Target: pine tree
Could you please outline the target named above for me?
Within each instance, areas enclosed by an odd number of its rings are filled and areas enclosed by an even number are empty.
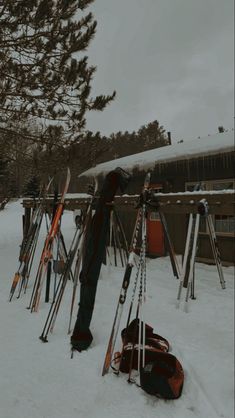
[[[2,198],[6,194],[5,191],[6,188],[5,183],[5,179],[7,167],[7,163],[0,155],[0,203]]]
[[[49,124],[53,121],[51,129],[62,129],[69,139],[76,139],[80,131],[84,129],[86,121],[86,112],[92,110],[102,110],[116,96],[114,91],[112,95],[91,97],[91,84],[96,68],[88,64],[88,57],[84,54],[95,34],[97,24],[91,12],[87,13],[85,9],[95,0],[0,0],[0,128],[5,127],[6,121],[30,117],[41,118]]]
[[[24,192],[24,196],[28,196],[32,198],[36,198],[39,196],[40,192],[40,179],[38,175],[37,174],[33,174],[35,175],[32,175],[26,185]]]
[[[141,127],[138,131],[137,136],[142,140],[144,144],[144,148],[147,149],[157,148],[163,146],[168,145],[168,141],[165,135],[165,131],[163,127],[159,125],[159,123],[156,119],[152,122],[148,123],[148,124]]]

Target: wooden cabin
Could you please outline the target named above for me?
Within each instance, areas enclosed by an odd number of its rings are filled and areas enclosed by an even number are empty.
[[[197,183],[201,182],[203,189],[210,194],[216,191],[234,189],[235,184],[234,177],[235,158],[234,141],[234,132],[231,131],[170,145],[136,154],[100,164],[88,170],[78,177],[79,182],[78,189],[84,192],[90,177],[97,176],[101,185],[104,175],[116,167],[120,167],[133,175],[126,193],[131,195],[140,194],[146,172],[151,171],[151,187],[160,193],[172,193],[192,191]],[[222,258],[223,264],[233,264],[235,251],[234,245],[235,213],[227,210],[224,203],[224,211],[213,215],[214,223]],[[166,214],[170,235],[177,253],[183,255],[187,229],[189,212],[182,210],[180,214],[173,204],[171,212]],[[148,219],[148,252],[150,256],[159,256],[166,255],[165,243],[161,225],[156,211],[149,212]],[[212,256],[208,233],[205,224],[202,219],[200,229],[197,261],[212,262]],[[119,212],[129,241],[131,236],[135,219],[135,208],[131,211],[123,208]]]

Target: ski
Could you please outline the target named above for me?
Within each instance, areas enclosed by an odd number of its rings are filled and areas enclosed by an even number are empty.
[[[183,261],[182,271],[181,274],[177,298],[178,303],[179,303],[182,291],[184,279],[186,268],[186,264],[188,260],[189,248],[192,238],[192,231],[194,218],[193,220],[193,214],[190,214],[189,219],[186,241],[184,254]]]
[[[166,220],[164,213],[163,213],[159,210],[158,212],[163,229],[167,247],[169,254],[172,267],[173,273],[176,279],[178,279],[181,277],[181,273],[179,265],[177,259],[174,249],[169,233]]]
[[[193,278],[193,271],[195,263],[196,254],[197,250],[197,246],[199,229],[200,221],[200,213],[196,214],[195,223],[193,240],[192,251],[190,259],[190,265],[188,277],[188,281],[186,291],[185,304],[185,308],[186,308],[189,297],[189,293],[190,291]]]
[[[207,222],[209,233],[210,241],[212,250],[217,268],[220,280],[220,282],[222,289],[225,289],[226,287],[225,281],[223,273],[222,266],[221,257],[218,245],[218,243],[212,218],[210,214],[208,214],[207,217]]]
[[[178,308],[179,307],[181,295],[183,287],[187,288],[189,277],[190,266],[190,262],[192,255],[192,251],[193,243],[195,232],[195,227],[196,219],[197,215],[190,213],[189,218],[187,233],[184,254],[183,259],[182,272],[181,270],[180,280],[177,297],[177,303],[176,307]],[[194,187],[193,191],[198,191],[202,189],[201,184],[202,183],[197,183]]]
[[[128,288],[132,271],[134,264],[134,259],[141,221],[143,215],[143,207],[146,193],[149,187],[150,181],[150,173],[147,173],[145,179],[143,188],[141,196],[141,203],[137,213],[136,221],[133,233],[127,266],[126,266],[119,298],[115,313],[114,319],[109,340],[106,353],[102,371],[102,376],[108,373],[111,363],[114,349],[119,328],[122,314],[123,310],[123,306],[125,302]]]
[[[39,338],[44,342],[48,342],[48,334],[53,332],[54,327],[55,323],[61,303],[62,299],[71,270],[74,259],[76,254],[81,246],[81,241],[83,240],[84,232],[84,228],[80,229],[80,225],[77,225],[75,233],[67,256],[66,261],[64,272],[61,275],[58,285],[56,289],[55,296],[50,308],[43,330],[41,335]],[[73,283],[75,282],[76,276],[74,273],[73,278]],[[76,273],[76,267],[75,270]]]
[[[32,294],[29,306],[30,312],[38,311],[41,293],[43,285],[47,270],[48,263],[52,256],[53,246],[54,240],[58,232],[60,220],[63,212],[64,206],[65,197],[70,183],[71,175],[69,168],[68,167],[66,181],[64,187],[60,200],[58,204],[48,233],[45,241],[39,264],[35,281],[35,285]]]
[[[31,220],[29,228],[27,234],[23,238],[21,246],[19,258],[20,264],[18,269],[13,279],[12,285],[10,291],[9,301],[11,301],[17,287],[18,283],[22,280],[18,297],[20,296],[21,289],[24,285],[29,268],[28,268],[31,263],[33,256],[39,233],[44,212],[44,204],[53,179],[52,177],[44,190],[42,198],[39,198],[39,202],[38,206],[34,212]]]
[[[39,338],[44,342],[48,342],[47,336],[49,332],[52,332],[54,327],[57,316],[62,299],[72,266],[74,259],[76,253],[78,248],[81,237],[81,232],[77,226],[73,240],[70,247],[65,265],[64,271],[61,275],[55,294],[55,298],[51,305],[41,336]]]
[[[79,277],[81,283],[80,288],[80,299],[76,322],[70,340],[72,346],[79,351],[87,349],[91,344],[93,337],[90,329],[90,325],[94,309],[98,282],[99,277],[102,264],[104,260],[107,238],[109,232],[110,222],[110,215],[113,208],[113,201],[118,188],[123,193],[130,180],[130,174],[118,167],[106,175],[97,201],[95,211],[92,218],[85,245],[85,249],[82,261],[82,268]]]
[[[211,214],[209,213],[209,209],[208,202],[204,199],[200,200],[200,205],[199,209],[201,214],[205,217],[208,229],[210,242],[212,251],[219,276],[222,289],[226,288],[223,272],[222,268],[221,257],[218,245],[218,243],[212,218]]]
[[[141,248],[140,252],[140,256],[138,265],[137,272],[134,284],[132,297],[130,306],[126,325],[126,329],[129,327],[131,315],[134,303],[137,285],[139,279],[139,289],[138,296],[135,319],[136,324],[135,329],[134,335],[136,334],[138,321],[141,325],[139,326],[138,339],[138,346],[143,347],[142,362],[141,361],[141,355],[138,349],[138,373],[140,373],[141,363],[144,368],[145,358],[145,319],[144,308],[146,300],[146,259],[147,237],[147,225],[146,221],[147,217],[146,205],[143,205],[142,228]],[[127,381],[132,384],[133,381],[132,376],[132,370],[134,351],[135,343],[134,339],[131,343],[131,353],[130,362],[129,373]],[[123,357],[124,351],[124,340],[123,342],[121,354],[119,365],[120,366]],[[119,374],[119,367],[118,369],[116,374]]]

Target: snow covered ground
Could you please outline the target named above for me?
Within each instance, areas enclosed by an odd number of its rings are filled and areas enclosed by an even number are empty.
[[[176,296],[179,282],[173,278],[168,257],[147,261],[147,292],[146,321],[154,327],[154,331],[166,337],[171,343],[172,353],[178,357],[185,371],[185,382],[182,397],[174,401],[164,401],[148,395],[135,385],[128,384],[124,374],[118,377],[111,373],[101,378],[102,366],[122,280],[123,268],[103,267],[98,287],[96,304],[91,328],[94,338],[91,348],[81,354],[75,353],[74,358],[70,359],[70,346],[67,332],[72,284],[69,282],[55,326],[54,333],[50,335],[48,344],[44,344],[37,338],[41,334],[48,310],[48,305],[42,302],[39,313],[31,313],[27,310],[35,275],[31,274],[31,281],[27,294],[9,303],[8,299],[12,278],[17,268],[18,255],[22,232],[21,216],[24,212],[19,201],[8,204],[4,211],[0,212],[0,316],[0,418],[120,418],[128,417],[149,418],[218,418],[232,418],[234,411],[233,397],[234,391],[234,346],[233,342],[234,284],[234,271],[232,267],[224,268],[227,290],[221,290],[215,266],[196,264],[196,301],[189,301],[189,311],[185,313],[183,300],[178,310],[176,306]],[[72,212],[64,212],[62,228],[68,246],[74,233]],[[44,237],[42,230],[37,256],[38,261]],[[123,328],[127,313],[123,312]],[[34,273],[38,265],[34,262]],[[120,339],[116,348],[120,348]],[[132,293],[130,284],[129,297]]]

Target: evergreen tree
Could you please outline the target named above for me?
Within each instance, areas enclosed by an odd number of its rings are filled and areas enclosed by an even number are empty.
[[[103,162],[108,161],[152,149],[164,146],[169,145],[169,140],[162,126],[159,125],[158,121],[154,121],[142,127],[136,132],[134,131],[130,133],[127,131],[123,132],[119,131],[110,135],[109,137],[101,136],[100,131],[95,134],[89,131],[85,132],[82,140],[77,144],[73,144],[67,148],[67,157],[70,162],[70,168],[72,165],[74,173],[79,174],[89,168]]]
[[[39,196],[40,192],[40,179],[38,175],[36,174],[31,177],[30,178],[26,185],[24,193],[24,196],[28,196],[32,198],[35,198]]]
[[[1,157],[1,153],[0,155],[0,200],[1,202],[1,198],[6,194],[6,182],[5,182],[7,167],[7,163],[4,158]]]
[[[29,174],[35,165],[33,158],[35,146],[33,146],[31,141],[27,141],[30,136],[28,129],[23,123],[11,124],[11,129],[5,129],[0,135],[0,154],[1,158],[5,163],[4,175],[2,180],[5,184],[4,188],[7,194],[9,192],[11,196],[17,196],[21,195],[25,182],[28,181]]]
[[[166,139],[164,127],[160,126],[158,121],[154,119],[154,121],[149,123],[149,124],[143,126],[139,129],[137,134],[139,138],[143,141],[145,149],[149,149],[156,148],[161,146],[168,145],[168,140]]]
[[[0,127],[4,129],[6,121],[30,117],[41,118],[49,124],[53,121],[51,130],[55,130],[54,139],[57,135],[58,123],[63,128],[59,128],[70,141],[75,139],[79,136],[79,132],[85,127],[85,116],[87,111],[94,110],[102,110],[115,97],[115,91],[112,95],[91,97],[91,84],[96,68],[88,65],[88,57],[84,54],[95,34],[97,24],[92,14],[84,11],[95,0],[0,0]]]

